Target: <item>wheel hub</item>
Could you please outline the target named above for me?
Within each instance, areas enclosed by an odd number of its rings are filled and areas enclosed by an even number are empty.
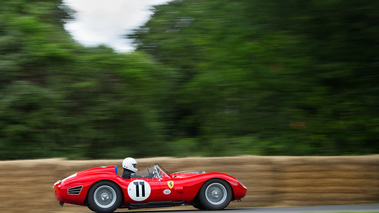
[[[105,193],[104,192],[101,196],[101,199],[104,201],[109,200],[109,194]]]
[[[212,193],[213,197],[218,198],[219,196],[219,192],[216,190],[215,189]]]

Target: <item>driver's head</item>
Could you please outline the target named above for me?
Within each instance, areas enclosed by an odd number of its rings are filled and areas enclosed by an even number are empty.
[[[128,157],[124,159],[122,164],[123,168],[131,171],[135,173],[136,172],[139,170],[135,167],[137,167],[137,162],[134,158]]]

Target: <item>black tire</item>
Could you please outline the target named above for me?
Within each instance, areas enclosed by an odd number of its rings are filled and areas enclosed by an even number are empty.
[[[88,205],[89,209],[98,213],[109,213],[113,212],[121,205],[122,199],[122,193],[118,185],[112,182],[108,181],[102,181],[94,184],[90,189],[88,193]]]
[[[199,199],[198,198],[197,196],[196,198],[189,203],[191,205],[196,208],[200,210],[206,210],[200,203]]]
[[[220,210],[226,208],[229,204],[232,198],[232,191],[231,187],[226,181],[219,179],[211,179],[204,183],[200,190],[198,195],[199,199],[199,202],[204,209],[213,210]]]

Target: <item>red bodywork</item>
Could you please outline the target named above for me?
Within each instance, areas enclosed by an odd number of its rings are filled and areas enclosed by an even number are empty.
[[[87,205],[86,200],[88,192],[92,185],[100,181],[111,181],[115,183],[119,186],[123,193],[124,200],[122,206],[125,207],[130,203],[143,203],[157,201],[185,201],[188,203],[192,201],[196,196],[201,187],[207,180],[214,179],[222,179],[228,182],[232,188],[233,192],[233,196],[232,200],[238,200],[242,198],[246,195],[247,190],[245,186],[235,178],[226,174],[211,172],[213,173],[181,172],[175,173],[168,175],[162,168],[162,174],[160,178],[144,178],[124,179],[117,174],[117,166],[108,166],[106,167],[99,167],[86,170],[77,173],[67,178],[57,182],[54,185],[55,196],[57,200],[64,203],[68,203],[80,205]],[[142,201],[133,199],[132,191],[140,189],[138,183],[142,181],[150,187],[151,192],[142,194],[140,196],[145,196]],[[137,181],[137,183],[131,184],[133,181]]]

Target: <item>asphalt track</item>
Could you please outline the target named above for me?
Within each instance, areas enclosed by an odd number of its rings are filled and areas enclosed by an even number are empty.
[[[118,210],[117,213],[123,212],[124,213],[134,213],[138,212],[145,213],[152,213],[150,212],[159,213],[163,212],[176,213],[195,213],[199,212],[224,213],[324,213],[357,212],[379,212],[379,205],[336,205],[334,206],[322,206],[300,207],[278,207],[256,208],[252,208],[228,209],[217,211],[200,211],[195,209],[175,210],[175,207],[171,208],[168,208],[164,210],[152,210],[154,209],[146,210],[146,209],[138,211]]]

